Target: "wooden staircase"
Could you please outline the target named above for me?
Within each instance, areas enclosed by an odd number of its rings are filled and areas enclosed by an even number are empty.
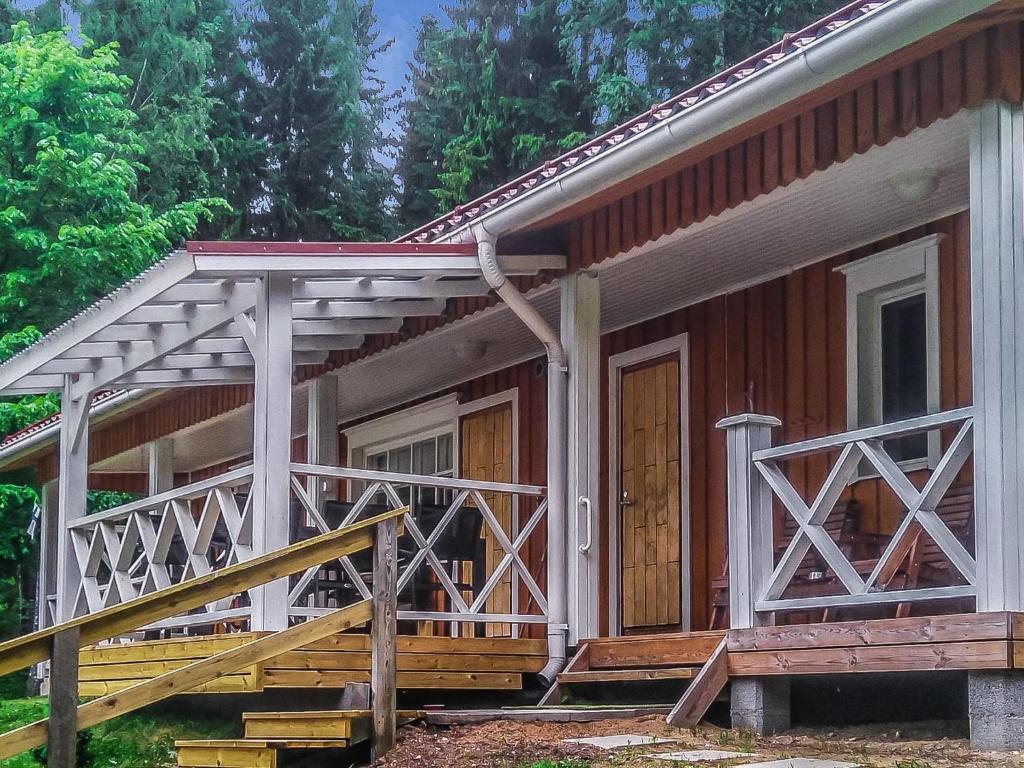
[[[583,642],[574,656],[541,701],[542,705],[560,705],[587,693],[582,686],[605,683],[626,684],[639,684],[657,681],[679,681],[684,685],[698,675],[724,637],[725,632],[711,631],[591,639]]]
[[[192,740],[176,742],[177,765],[190,768],[276,768],[281,752],[304,750],[332,750],[343,749],[368,741],[371,736],[371,712],[367,710],[327,710],[292,712],[252,712],[243,714],[244,738],[231,740]],[[414,710],[400,711],[396,714],[400,722],[420,718],[422,713]]]

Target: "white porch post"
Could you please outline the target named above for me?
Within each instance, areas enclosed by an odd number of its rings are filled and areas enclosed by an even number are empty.
[[[974,471],[978,611],[1024,611],[1024,522],[1020,519],[1024,502],[1024,117],[1020,106],[990,101],[972,112],[970,139],[970,196],[973,395],[976,409]],[[1024,708],[1024,676],[1017,670],[971,671],[968,676],[968,698],[972,747],[993,750],[1024,748],[1024,721],[1018,715]]]
[[[750,628],[766,623],[770,618],[755,612],[755,604],[773,570],[773,531],[771,490],[751,460],[755,451],[771,446],[771,429],[782,424],[774,417],[751,414],[742,414],[720,420],[716,426],[727,431],[728,558],[730,629]]]
[[[292,278],[289,274],[269,273],[262,278],[256,308],[254,422],[253,458],[254,464],[253,493],[253,555],[267,553],[289,544],[290,512],[289,468],[291,445],[292,353]],[[282,579],[250,591],[252,602],[251,628],[256,631],[274,631],[286,629],[288,621],[288,579]]]
[[[595,637],[598,633],[598,586],[600,558],[598,544],[599,452],[600,320],[600,286],[598,276],[582,273],[561,278],[561,339],[568,366],[567,429],[567,506],[568,607],[569,643],[574,646],[581,638]]]
[[[56,614],[58,623],[74,618],[81,577],[75,547],[68,525],[69,521],[84,516],[87,510],[88,462],[88,423],[91,395],[87,395],[76,401],[72,395],[73,376],[67,375],[62,396],[59,445],[58,480],[58,532],[56,573],[57,585],[57,605]]]
[[[327,375],[311,380],[308,391],[307,434],[307,462],[314,465],[331,466],[339,466],[338,433],[338,381],[335,376]],[[315,506],[319,509],[322,501],[330,496],[336,483],[323,478],[309,477],[308,482],[308,493]]]
[[[990,102],[973,111],[970,137],[972,354],[975,419],[975,510],[977,553],[977,611],[1024,611],[1024,527],[1021,516],[1024,499],[1024,267],[1024,136],[1021,107],[1002,102]]]
[[[150,496],[172,489],[174,484],[173,473],[173,439],[169,437],[164,437],[147,444],[147,458],[148,482],[147,489]]]
[[[52,480],[42,484],[40,500],[40,526],[39,569],[37,583],[37,628],[43,629],[54,624],[49,607],[49,597],[57,593],[57,578],[58,546],[61,538],[58,517],[59,510],[58,495],[58,480]]]

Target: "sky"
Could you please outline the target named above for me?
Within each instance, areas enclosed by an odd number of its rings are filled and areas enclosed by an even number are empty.
[[[379,73],[392,91],[400,89],[407,85],[406,77],[416,44],[416,33],[422,16],[429,13],[443,17],[440,10],[441,0],[376,0],[375,8],[379,21],[379,27],[384,37],[394,39],[393,45],[378,61]],[[388,126],[397,133],[397,125]]]

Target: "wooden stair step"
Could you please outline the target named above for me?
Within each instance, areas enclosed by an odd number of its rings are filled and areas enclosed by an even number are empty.
[[[607,682],[634,682],[664,680],[690,679],[696,676],[699,671],[700,667],[676,667],[672,668],[644,669],[597,669],[563,672],[556,677],[559,684],[573,684]]]
[[[174,742],[177,755],[177,765],[183,768],[277,768],[277,750],[288,749],[339,749],[347,747],[350,742],[346,739],[293,739],[289,738],[261,739],[245,739],[232,740],[195,740]]]
[[[373,716],[369,710],[320,710],[316,711],[249,712],[242,715],[246,739],[345,739],[351,741],[361,741],[368,736],[367,722]],[[423,717],[420,710],[397,710],[398,720],[411,720]]]

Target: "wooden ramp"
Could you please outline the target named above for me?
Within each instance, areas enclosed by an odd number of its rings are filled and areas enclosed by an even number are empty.
[[[539,672],[546,660],[546,643],[542,640],[503,638],[454,638],[423,636],[397,636],[397,687],[407,689],[468,690],[522,690],[524,675]],[[222,677],[194,690],[203,693],[254,693],[274,688],[342,689],[349,683],[369,682],[371,662],[370,636],[366,634],[338,634]],[[226,635],[139,642],[120,645],[93,646],[80,652],[79,693],[83,696],[106,695],[209,656],[245,644],[259,637],[255,632]]]

